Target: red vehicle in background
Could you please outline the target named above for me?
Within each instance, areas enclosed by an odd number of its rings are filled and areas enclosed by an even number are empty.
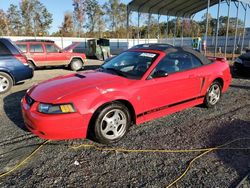
[[[64,65],[69,67],[73,70],[76,71],[82,69],[84,65],[86,62],[86,55],[83,53],[74,53],[66,51],[64,51],[57,46],[54,42],[55,41],[47,40],[21,40],[16,42],[17,46],[19,47],[21,51],[25,53],[28,59],[28,62],[30,66],[34,69],[37,67],[52,66],[59,66]]]

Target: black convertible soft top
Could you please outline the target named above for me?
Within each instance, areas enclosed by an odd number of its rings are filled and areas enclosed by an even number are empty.
[[[160,44],[155,43],[151,44],[147,44],[137,45],[136,47],[132,47],[131,50],[153,50],[165,52],[166,54],[174,52],[187,52],[192,54],[198,58],[204,65],[206,64],[210,64],[211,62],[211,60],[210,60],[201,53],[197,51],[187,47],[175,47],[171,45],[167,44]]]

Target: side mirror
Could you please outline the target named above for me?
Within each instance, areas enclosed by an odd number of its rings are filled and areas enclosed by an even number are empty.
[[[155,72],[152,76],[153,78],[157,78],[166,77],[168,76],[168,73],[166,71],[162,70],[159,70]]]

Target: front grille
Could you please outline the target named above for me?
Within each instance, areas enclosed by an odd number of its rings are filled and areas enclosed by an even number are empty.
[[[31,98],[28,94],[26,94],[25,99],[27,103],[30,107],[35,103],[35,100]]]

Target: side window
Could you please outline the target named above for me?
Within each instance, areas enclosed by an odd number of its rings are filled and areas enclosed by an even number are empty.
[[[161,72],[159,71],[165,72],[169,74],[170,73],[172,73],[180,71],[179,67],[178,66],[179,61],[178,58],[173,57],[169,54],[163,58],[157,65],[154,71],[155,72]]]
[[[199,67],[203,65],[202,64],[200,60],[196,57],[193,55],[191,55],[192,57],[193,68]]]
[[[11,53],[9,49],[1,42],[0,43],[0,55],[10,55]]]
[[[178,59],[178,63],[177,65],[180,71],[183,71],[193,68],[191,56],[191,54],[183,52],[179,52],[175,54],[172,55],[177,59]]]
[[[163,71],[169,74],[170,73],[178,72],[181,71],[186,70],[192,68],[192,62],[190,54],[181,52],[173,52],[175,53],[170,53],[163,58],[158,64],[156,67],[154,72],[160,71],[163,72]]]
[[[53,44],[48,44],[44,45],[46,46],[46,51],[49,53],[55,53],[59,52],[59,49]]]
[[[33,53],[42,53],[43,51],[43,49],[42,44],[30,44],[30,52]]]
[[[17,45],[22,52],[26,53],[27,51],[27,44],[17,44]]]

